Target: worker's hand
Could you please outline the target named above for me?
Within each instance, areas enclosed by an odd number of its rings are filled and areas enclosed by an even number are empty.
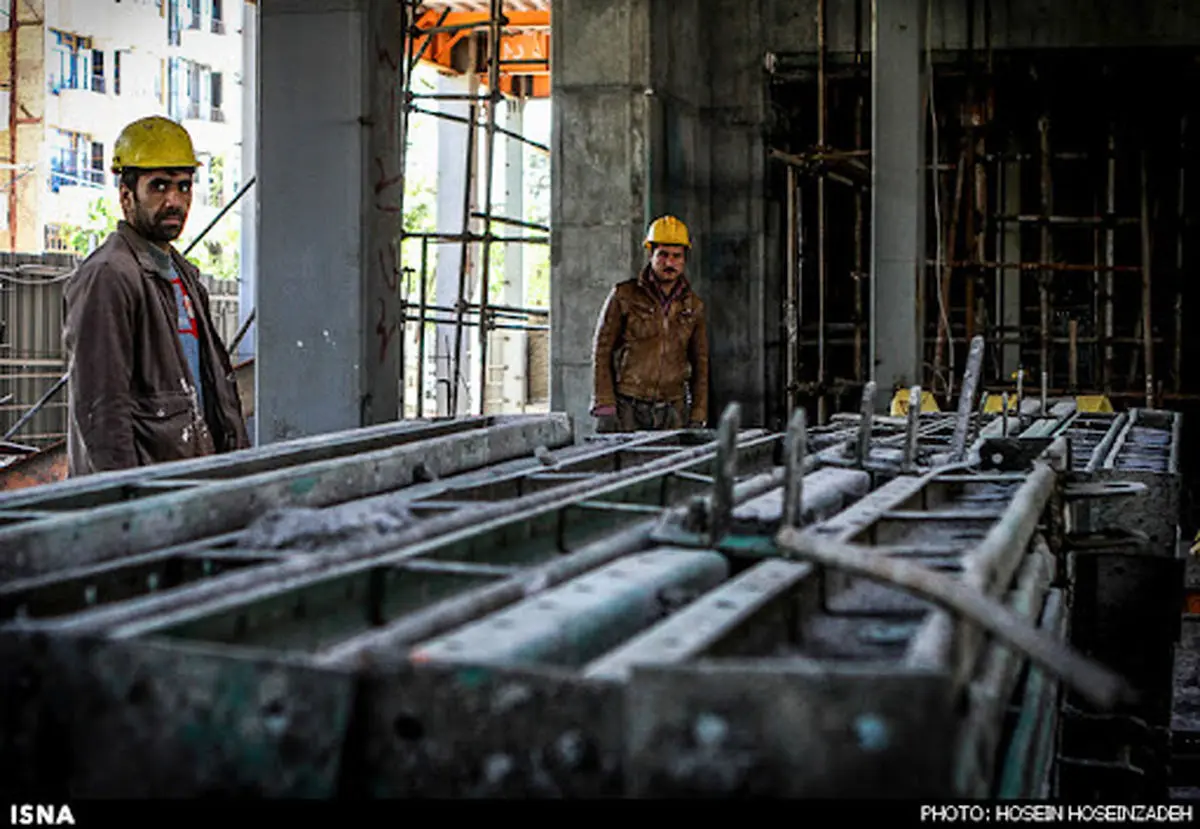
[[[596,430],[599,434],[609,433],[615,433],[619,431],[616,414],[616,406],[598,406],[593,408],[591,414],[597,419]]]

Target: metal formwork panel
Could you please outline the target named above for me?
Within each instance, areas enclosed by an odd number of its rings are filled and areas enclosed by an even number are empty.
[[[302,517],[359,524],[391,505],[406,517],[367,538],[295,537],[230,510],[183,538],[167,537],[120,556],[102,534],[73,570],[52,568],[0,585],[0,686],[8,728],[0,737],[0,776],[14,792],[149,795],[584,797],[710,794],[788,796],[1038,796],[1057,728],[1056,681],[1103,708],[1123,690],[1115,676],[1063,646],[1057,510],[1083,493],[1066,479],[1064,440],[1038,449],[1017,468],[980,470],[977,448],[995,438],[996,421],[955,415],[873,419],[869,385],[860,418],[811,441],[799,413],[785,435],[738,431],[736,406],[727,411],[716,433],[619,436],[581,447],[550,444],[536,431],[500,465],[482,448],[450,473],[357,477],[332,498],[334,470],[321,500],[286,499],[286,509],[322,507]],[[118,503],[70,514],[73,527],[103,526]],[[477,439],[469,429],[420,441],[425,448]],[[305,479],[283,462],[266,473],[281,486]],[[349,454],[305,463],[372,464],[380,457]],[[1020,710],[1016,728],[1006,721],[1010,702]],[[153,481],[193,483],[170,473]],[[373,448],[403,457],[406,447]],[[102,746],[129,746],[117,757]]]
[[[1086,520],[1089,526],[1113,528],[1144,535],[1149,553],[1173,558],[1179,554],[1180,528],[1180,480],[1179,455],[1182,414],[1163,410],[1133,409],[1113,441],[1107,456],[1095,468],[1096,479],[1142,483],[1146,490],[1135,505],[1096,503]]]

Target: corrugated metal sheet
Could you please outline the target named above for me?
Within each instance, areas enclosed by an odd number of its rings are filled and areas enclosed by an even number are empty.
[[[50,388],[66,369],[62,341],[64,281],[79,260],[66,254],[29,255],[0,253],[0,401],[11,393],[14,398],[0,405],[0,434],[7,432]],[[43,448],[65,436],[66,391],[61,391],[11,438],[16,442]],[[204,275],[202,280],[210,295],[210,303],[214,321],[223,340],[228,343],[236,333],[238,326],[238,284],[236,280],[218,280]]]
[[[63,283],[77,262],[75,257],[63,254],[36,255],[0,253],[0,400],[12,393],[13,398],[0,406],[0,434],[6,432],[65,372],[61,340]],[[65,396],[59,394],[29,421],[12,440],[41,448],[58,439],[65,433]]]

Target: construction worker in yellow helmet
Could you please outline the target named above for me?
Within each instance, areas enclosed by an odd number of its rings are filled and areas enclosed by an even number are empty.
[[[119,195],[124,218],[102,245],[86,258],[66,284],[64,342],[68,358],[68,463],[71,476],[128,468],[236,450],[250,446],[229,355],[213,323],[207,294],[200,282],[200,272],[171,245],[182,232],[190,210],[195,169],[200,166],[190,136],[179,124],[158,115],[129,123],[114,143],[112,170],[120,176]]]
[[[662,216],[650,224],[644,243],[649,260],[636,276],[613,286],[599,315],[594,342],[594,392],[591,413],[597,420],[598,433],[705,427],[708,421],[709,361],[705,305],[692,289],[685,273],[691,242],[687,226],[675,216]]]

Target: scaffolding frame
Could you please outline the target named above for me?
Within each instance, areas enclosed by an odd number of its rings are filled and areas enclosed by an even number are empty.
[[[489,360],[490,334],[497,330],[548,331],[549,309],[503,305],[489,301],[492,244],[549,245],[550,227],[494,213],[493,193],[497,135],[550,155],[550,147],[497,124],[497,110],[506,97],[502,88],[502,40],[513,27],[505,12],[505,0],[487,0],[487,18],[460,24],[444,25],[455,4],[445,4],[434,25],[421,25],[431,8],[421,0],[407,0],[405,7],[405,55],[402,74],[401,146],[407,148],[410,116],[424,115],[463,124],[468,130],[460,233],[401,231],[401,243],[411,239],[420,241],[421,259],[416,301],[412,301],[409,268],[402,281],[400,329],[401,345],[400,412],[406,412],[407,365],[404,349],[410,322],[417,325],[416,417],[425,417],[425,384],[428,325],[454,324],[454,337],[447,400],[450,417],[468,414],[458,395],[464,383],[463,350],[467,328],[477,331],[479,354],[479,415],[488,413]],[[414,70],[425,56],[435,34],[450,33],[466,37],[468,94],[416,93],[411,86]],[[453,307],[434,305],[428,298],[430,245],[458,244],[460,248],[457,299]],[[484,148],[484,190],[482,210],[475,209],[473,194],[477,186],[477,143],[481,131]],[[469,115],[465,117],[419,106],[422,101],[468,101]],[[473,250],[482,245],[479,272],[479,302],[470,302]],[[480,40],[487,44],[482,61],[486,74],[486,94],[479,93]],[[545,234],[541,235],[495,233],[494,224]],[[472,230],[472,223],[483,225],[480,230]],[[521,59],[520,65],[537,62]]]
[[[927,202],[936,198],[943,208],[926,207],[927,233],[922,295],[923,384],[950,408],[955,400],[954,376],[973,336],[984,335],[989,355],[983,390],[994,395],[1011,390],[1014,380],[1001,365],[1015,353],[1016,369],[1045,396],[1105,395],[1113,401],[1159,408],[1169,401],[1200,400],[1183,358],[1185,296],[1191,253],[1185,254],[1185,235],[1192,219],[1185,196],[1187,178],[1198,161],[1188,130],[1189,105],[1181,104],[1176,123],[1179,169],[1163,161],[1156,177],[1146,171],[1155,162],[1153,146],[1168,150],[1173,139],[1117,138],[1120,111],[1108,113],[1108,134],[1082,152],[1051,141],[1056,115],[1047,102],[1031,141],[1018,136],[1015,147],[995,144],[1025,129],[1023,110],[996,118],[996,99],[1008,77],[996,72],[989,0],[967,0],[967,48],[943,56],[926,49],[927,84],[923,108],[935,140],[926,142]],[[782,164],[782,275],[785,400],[789,410],[806,403],[816,404],[819,423],[828,419],[829,401],[866,380],[863,340],[872,323],[863,310],[865,195],[870,193],[870,152],[862,143],[864,101],[869,101],[871,70],[863,49],[864,0],[855,2],[855,49],[835,56],[828,52],[826,0],[817,0],[816,55],[769,55],[769,73],[808,103],[782,114],[786,129],[772,141],[769,158]],[[1055,179],[1073,173],[1058,166],[1076,161],[1098,168],[1095,210],[1055,210]],[[842,212],[844,232],[828,217],[828,184],[853,189],[854,219],[851,243],[848,212]],[[1006,171],[1020,175],[1020,166],[1037,182],[1016,210],[1006,209]],[[1067,235],[1091,229],[1093,254],[1081,255]],[[854,149],[836,150],[830,120],[836,120],[845,146],[853,118]],[[1123,248],[1115,242],[1123,228],[1138,229],[1140,240]],[[1005,288],[1016,284],[1017,314],[1005,313]],[[1118,61],[1103,64],[1103,72],[1124,83]],[[1032,287],[1004,277],[1013,273],[1037,275]],[[1070,306],[1072,294],[1087,293],[1088,308]],[[783,150],[783,144],[810,140],[802,149]],[[840,310],[830,305],[833,289],[840,291]],[[1015,57],[1040,68],[1045,58]],[[800,196],[815,194],[815,212]],[[1088,289],[1070,283],[1084,278]],[[1133,105],[1134,97],[1114,106]]]

